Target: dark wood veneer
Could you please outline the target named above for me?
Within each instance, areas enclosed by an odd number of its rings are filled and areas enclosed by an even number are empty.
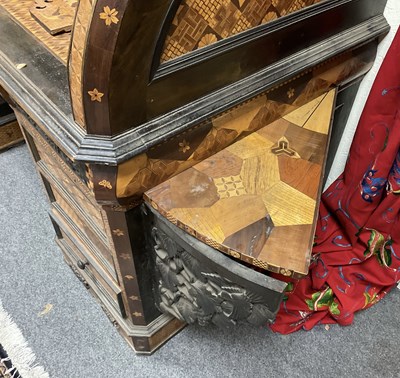
[[[143,193],[174,176],[179,180],[192,172],[198,164],[209,164],[208,157],[254,138],[262,144],[280,142],[273,138],[279,127],[271,131],[274,135],[263,139],[264,126],[287,116],[302,106],[312,108],[312,101],[330,91],[339,91],[337,112],[342,123],[347,117],[357,82],[371,67],[378,43],[389,27],[382,13],[387,0],[326,0],[274,21],[247,30],[234,36],[231,29],[221,41],[160,64],[166,38],[182,0],[151,0],[147,1],[111,0],[80,0],[75,22],[68,68],[60,61],[54,39],[48,38],[43,46],[34,36],[44,35],[37,28],[0,5],[0,93],[15,111],[51,203],[51,216],[64,257],[75,273],[100,301],[107,315],[138,353],[149,354],[185,326],[182,320],[191,322],[194,316],[200,323],[233,324],[239,320],[259,325],[274,318],[283,294],[285,283],[249,268],[250,256],[239,262],[216,251],[220,245],[209,238],[203,243],[194,239],[195,229],[188,226],[182,231],[171,223],[178,223],[171,214],[164,213],[165,218],[143,205]],[[268,229],[268,223],[249,218],[249,224],[234,224],[223,236],[223,243],[249,251],[240,244],[257,230],[273,239],[275,232]],[[297,168],[283,156],[275,165],[285,182],[314,201],[318,200],[318,185],[300,182],[293,173]],[[311,127],[312,133],[304,131],[306,142],[325,144],[328,138],[326,130]],[[199,317],[196,308],[196,298],[207,300],[207,293],[215,289],[216,302]],[[305,152],[303,165],[310,163],[312,174],[321,171],[324,152],[320,151],[310,158]],[[296,232],[311,231],[313,208],[309,211],[307,221],[300,224]],[[305,269],[297,269],[277,264],[280,274],[306,273]],[[235,164],[222,164],[218,169],[229,177],[234,176]],[[225,305],[236,310],[220,316],[220,306],[225,298]],[[251,169],[244,179],[251,187],[255,177]],[[293,129],[288,128],[287,138],[302,139]],[[236,311],[239,301],[245,301],[246,311]],[[303,127],[294,118],[283,120]],[[279,3],[285,8],[293,0],[285,0]],[[285,224],[274,228],[285,233]],[[201,293],[192,292],[199,284]],[[180,301],[179,290],[184,294],[185,299]],[[178,317],[161,314],[161,310]],[[254,7],[262,3],[254,0]],[[184,267],[181,259],[187,259]]]

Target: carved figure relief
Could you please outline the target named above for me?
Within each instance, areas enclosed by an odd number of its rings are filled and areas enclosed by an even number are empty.
[[[203,326],[211,323],[224,327],[234,325],[240,322],[246,322],[255,325],[261,325],[274,318],[274,314],[269,309],[262,297],[212,271],[199,261],[161,230],[153,228],[153,238],[155,243],[156,265],[158,273],[157,287],[159,298],[159,307],[162,312],[171,314],[180,320],[190,324],[197,323]]]

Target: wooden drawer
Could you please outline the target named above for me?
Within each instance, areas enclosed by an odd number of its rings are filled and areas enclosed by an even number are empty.
[[[82,246],[81,250],[88,255],[85,257],[95,259],[97,265],[109,275],[117,284],[118,278],[112,257],[109,250],[106,247],[92,232],[72,208],[64,197],[51,187],[55,202],[52,202],[51,213],[57,220],[57,224],[61,226],[64,229],[68,229],[75,240]]]
[[[94,221],[77,202],[75,197],[63,187],[49,173],[46,166],[40,162],[38,166],[40,172],[43,176],[47,190],[51,200],[57,202],[75,225],[80,229],[80,234],[82,234],[82,239],[86,244],[91,245],[95,255],[102,266],[116,279],[114,262],[108,238],[105,237],[104,233],[100,232]]]
[[[52,147],[43,148],[46,142],[44,140],[36,139],[36,146],[43,164],[44,163],[48,171],[52,176],[54,180],[58,181],[71,195],[79,206],[92,220],[92,221],[99,230],[107,238],[105,227],[101,212],[101,208],[96,204],[88,188],[82,183],[78,177],[74,177],[72,171],[67,173],[65,165],[57,155],[50,154],[48,149]]]
[[[97,263],[88,251],[84,251],[83,246],[75,239],[71,230],[67,228],[62,224],[58,223],[57,219],[53,217],[53,221],[58,225],[59,229],[57,243],[61,248],[67,261],[69,262],[75,272],[79,274],[105,305],[109,304],[125,318],[126,314],[122,298],[122,292],[120,288]]]
[[[102,209],[95,201],[93,194],[78,175],[73,169],[74,163],[67,158],[57,147],[53,147],[50,142],[40,133],[28,119],[21,114],[17,112],[17,116],[25,131],[26,137],[36,162],[37,167],[42,177],[51,202],[56,201],[63,210],[62,213],[68,218],[66,222],[71,224],[76,230],[76,235],[97,260],[99,265],[117,282],[118,280],[115,268],[113,256],[113,245],[111,236],[109,232],[106,216]],[[81,170],[79,167],[75,170]]]
[[[101,265],[112,275],[116,278],[115,271],[114,262],[109,248],[99,236],[89,225],[73,207],[68,197],[65,192],[59,192],[53,188],[53,191],[55,199],[60,207],[63,209],[66,214],[80,231],[79,236],[84,243],[88,245],[91,245],[93,250],[96,251],[94,254]]]
[[[104,240],[108,240],[103,218],[102,216],[101,209],[97,204],[92,203],[91,199],[87,195],[81,188],[82,185],[75,183],[55,165],[55,163],[50,161],[46,158],[39,162],[38,163],[39,168],[43,171],[47,178],[61,186],[69,193],[71,198],[73,198],[76,205],[81,211],[87,219],[88,223],[92,224],[92,227],[97,229],[97,232],[101,235]]]
[[[54,146],[33,126],[29,120],[20,113],[16,112],[18,120],[25,130],[29,144],[35,159],[42,174],[44,174],[49,181],[56,182],[67,191],[88,219],[88,223],[92,223],[93,227],[97,228],[99,233],[103,234],[104,239],[108,239],[107,228],[103,216],[102,209],[97,203],[93,194],[86,184],[83,178],[85,175],[85,165],[74,163],[63,154],[61,150]]]

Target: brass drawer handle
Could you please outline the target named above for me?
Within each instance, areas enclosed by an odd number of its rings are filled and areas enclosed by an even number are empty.
[[[87,262],[84,262],[80,260],[78,260],[77,263],[78,268],[82,270],[84,270],[85,269],[88,264],[89,266],[89,262],[85,261]]]

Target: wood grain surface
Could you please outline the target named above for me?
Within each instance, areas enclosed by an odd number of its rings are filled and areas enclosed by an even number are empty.
[[[323,175],[323,168],[327,152],[328,138],[337,90],[333,89],[283,117],[269,124],[211,157],[145,193],[145,199],[161,214],[180,227],[200,240],[227,254],[251,263],[255,259],[258,266],[290,276],[299,276],[307,274],[314,232],[315,218]]]
[[[88,0],[80,0],[78,5],[72,36],[71,46],[68,64],[68,68],[70,87],[71,99],[74,117],[77,124],[84,128],[86,123],[84,115],[82,86],[84,58],[87,36],[95,2]]]
[[[0,0],[0,6],[9,13],[14,20],[15,20],[29,32],[32,34],[57,57],[64,63],[66,64],[67,60],[70,41],[71,36],[70,33],[66,33],[53,36],[32,17],[30,13],[30,9],[33,4],[33,0]]]
[[[127,161],[118,166],[117,197],[121,199],[135,196],[139,199],[143,193],[171,177],[191,167],[225,148],[236,141],[274,121],[300,123],[307,119],[316,106],[316,99],[321,95],[337,85],[343,80],[347,80],[368,65],[361,58],[355,57],[350,53],[346,53],[306,73],[272,89],[242,104],[214,117],[209,121],[196,126],[159,144]],[[300,107],[304,110],[300,113],[292,112]],[[275,132],[269,128],[269,133]]]
[[[172,23],[171,28],[166,39],[163,53],[161,57],[161,61],[166,61],[211,44],[262,24],[269,22],[306,7],[320,2],[322,0],[187,0],[182,2]]]
[[[17,121],[14,121],[7,124],[3,125],[0,126],[0,151],[8,148],[23,141],[23,136]]]
[[[76,9],[78,2],[77,0],[51,0],[51,2],[44,0],[35,0],[30,10],[32,17],[52,35],[71,31],[75,16]]]

